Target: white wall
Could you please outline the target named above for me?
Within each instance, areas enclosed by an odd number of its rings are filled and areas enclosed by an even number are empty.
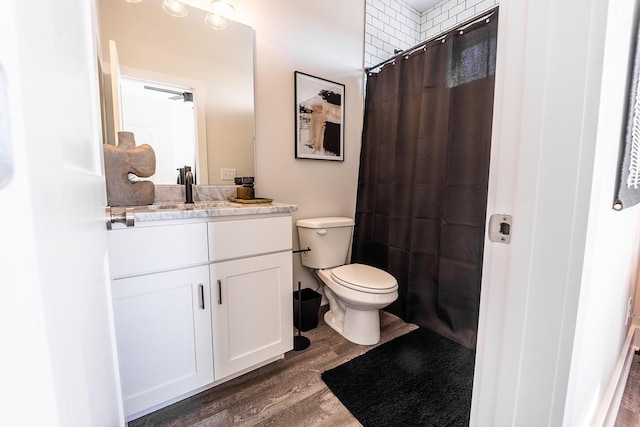
[[[363,71],[364,1],[318,0],[301,2],[296,0],[271,0],[251,3],[239,11],[247,23],[255,28],[256,38],[256,195],[298,205],[298,211],[294,213],[294,219],[321,216],[354,216],[363,114]],[[294,70],[345,84],[345,162],[295,159],[294,142]],[[301,265],[299,255],[294,255],[294,284],[301,279],[303,287],[315,287],[316,283]],[[297,246],[297,231],[294,230],[294,246]]]

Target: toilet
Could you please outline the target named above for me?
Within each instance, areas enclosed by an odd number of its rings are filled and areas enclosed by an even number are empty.
[[[302,252],[302,265],[310,269],[315,276],[324,287],[324,293],[329,302],[329,310],[324,317],[325,322],[349,341],[362,345],[376,344],[380,339],[380,330],[379,309],[386,307],[398,298],[398,287],[396,279],[390,274],[378,268],[361,264],[347,264],[354,224],[353,219],[342,217],[323,217],[321,218],[300,219],[296,223],[298,233],[300,248],[311,250]]]

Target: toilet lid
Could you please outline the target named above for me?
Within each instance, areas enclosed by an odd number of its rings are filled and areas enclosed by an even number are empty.
[[[359,291],[373,293],[386,293],[391,292],[397,289],[397,281],[392,275],[380,269],[371,266],[360,264],[348,264],[331,269],[331,276],[340,285]]]

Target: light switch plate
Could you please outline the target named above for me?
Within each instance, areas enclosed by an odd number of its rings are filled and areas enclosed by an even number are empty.
[[[223,167],[220,171],[221,180],[231,180],[233,181],[236,176],[236,169],[224,168]]]

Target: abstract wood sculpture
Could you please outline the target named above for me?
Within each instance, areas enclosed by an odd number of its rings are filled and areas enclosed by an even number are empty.
[[[108,205],[113,206],[136,206],[153,204],[155,197],[155,187],[152,181],[131,181],[127,175],[131,173],[142,178],[152,176],[155,172],[156,162],[155,153],[152,148],[147,144],[136,146],[133,132],[118,132],[118,146],[103,144]]]

